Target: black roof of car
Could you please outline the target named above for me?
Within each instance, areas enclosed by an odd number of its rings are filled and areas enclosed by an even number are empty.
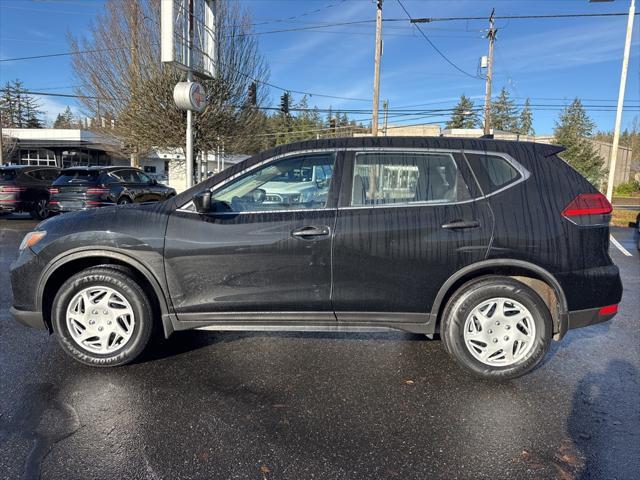
[[[305,140],[275,147],[248,158],[224,170],[201,184],[209,186],[217,183],[269,158],[291,153],[313,150],[333,150],[361,148],[416,148],[466,150],[510,153],[515,157],[534,155],[546,157],[556,154],[565,150],[564,146],[533,142],[502,140],[484,137],[478,138],[448,137],[406,137],[400,136],[382,137],[349,137]],[[188,189],[178,195],[175,200],[179,203],[188,199],[193,195],[192,189]]]

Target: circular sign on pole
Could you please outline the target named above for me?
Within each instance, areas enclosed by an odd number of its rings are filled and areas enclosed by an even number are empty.
[[[206,95],[203,86],[196,82],[178,82],[174,88],[173,96],[177,107],[183,110],[190,110],[200,112],[206,107]]]

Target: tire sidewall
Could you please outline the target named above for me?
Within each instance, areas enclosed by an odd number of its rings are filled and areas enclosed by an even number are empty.
[[[447,350],[451,355],[466,371],[483,378],[506,380],[518,377],[534,369],[547,352],[552,334],[552,320],[547,306],[537,293],[532,289],[519,281],[508,278],[495,279],[495,278],[473,283],[462,288],[456,293],[447,306],[444,317],[445,323],[443,330],[443,336]],[[464,338],[464,326],[467,318],[473,309],[485,301],[497,297],[509,298],[522,304],[530,312],[536,328],[536,337],[533,347],[526,356],[515,364],[503,367],[486,365],[475,358],[465,345]]]
[[[75,359],[85,364],[104,367],[122,365],[131,361],[140,354],[148,342],[151,333],[152,321],[150,314],[152,310],[144,291],[130,278],[116,270],[110,269],[93,269],[75,275],[65,282],[54,299],[52,311],[52,326],[58,340],[66,352]],[[66,313],[69,303],[78,292],[91,286],[104,286],[112,288],[125,297],[131,306],[135,316],[135,322],[133,334],[125,346],[109,354],[98,354],[84,349],[73,340],[66,324]]]

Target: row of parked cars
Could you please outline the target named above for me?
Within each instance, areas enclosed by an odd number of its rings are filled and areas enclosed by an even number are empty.
[[[9,165],[0,167],[0,215],[15,212],[29,212],[34,219],[43,220],[51,214],[80,210],[108,205],[160,201],[174,196],[177,192],[172,188],[164,185],[137,168],[117,166],[79,167],[61,169],[54,167]]]

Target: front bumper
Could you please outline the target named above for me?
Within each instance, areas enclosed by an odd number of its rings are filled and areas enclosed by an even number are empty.
[[[10,309],[10,312],[17,322],[22,324],[28,327],[40,330],[48,330],[47,325],[45,324],[42,312],[39,312],[20,310],[12,306]]]

